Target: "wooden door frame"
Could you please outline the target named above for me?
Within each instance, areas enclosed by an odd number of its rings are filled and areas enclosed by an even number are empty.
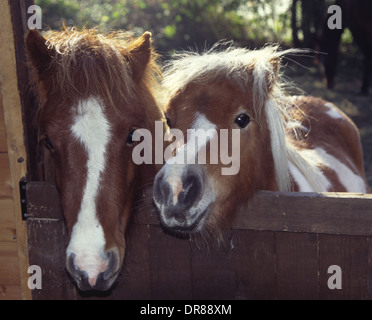
[[[10,182],[12,187],[13,199],[13,211],[16,229],[22,299],[31,299],[31,292],[27,284],[29,276],[28,271],[29,262],[28,255],[27,229],[26,222],[22,220],[21,209],[21,202],[19,190],[19,181],[31,172],[31,168],[30,155],[34,150],[28,147],[26,136],[30,138],[28,121],[25,121],[26,115],[33,113],[29,103],[34,103],[28,89],[28,71],[25,62],[24,39],[24,35],[27,30],[26,9],[34,1],[26,0],[9,0],[0,2],[0,40],[2,47],[0,58],[0,86],[6,133],[9,163],[11,175]]]

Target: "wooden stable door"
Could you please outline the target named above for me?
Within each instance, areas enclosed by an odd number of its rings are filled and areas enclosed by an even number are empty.
[[[195,299],[199,300],[222,299],[371,299],[372,255],[371,239],[372,233],[372,195],[279,193],[263,192],[239,215],[232,229],[227,232],[225,242],[219,247],[213,244],[208,247],[190,240],[178,239],[164,233],[152,207],[144,207],[139,211],[135,212],[127,233],[127,249],[123,270],[112,290],[105,293],[82,293],[76,289],[64,266],[65,260],[65,250],[68,238],[59,204],[58,193],[54,185],[42,182],[27,184],[28,222],[28,236],[30,249],[30,263],[39,265],[43,272],[43,289],[33,291],[33,299]],[[340,290],[331,286],[338,281],[342,284]],[[339,267],[340,277],[335,273],[334,266]],[[151,197],[151,189],[145,196]]]

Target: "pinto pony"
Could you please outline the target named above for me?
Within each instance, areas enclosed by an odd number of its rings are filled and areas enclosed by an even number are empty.
[[[280,70],[282,57],[286,54],[299,52],[294,50],[280,52],[276,46],[269,46],[259,50],[250,51],[245,49],[231,47],[225,51],[218,52],[215,48],[203,54],[191,53],[180,54],[168,64],[163,75],[165,87],[168,91],[169,98],[165,111],[171,126],[179,129],[185,134],[187,129],[206,130],[210,132],[202,142],[184,142],[156,175],[154,186],[154,201],[165,229],[180,236],[195,234],[221,236],[223,230],[228,227],[238,209],[245,206],[258,190],[314,192],[357,192],[366,193],[369,189],[365,178],[362,151],[358,130],[352,121],[334,105],[320,99],[308,96],[289,97],[285,94]],[[230,175],[222,174],[223,163],[219,161],[213,164],[210,160],[213,140],[221,138],[222,128],[230,132],[228,150],[233,153],[232,129],[240,131],[240,171]],[[173,158],[191,148],[193,155],[187,154],[187,158],[195,161],[174,164]],[[202,148],[207,154],[207,162],[201,164],[195,159]]]
[[[114,282],[121,268],[125,253],[125,232],[130,216],[135,193],[144,181],[143,169],[132,162],[133,133],[136,128],[146,128],[152,132],[156,121],[165,121],[163,112],[158,106],[151,91],[155,85],[159,69],[155,62],[156,56],[152,49],[150,33],[146,33],[141,37],[134,39],[123,33],[115,33],[105,36],[93,30],[66,30],[61,32],[53,32],[45,38],[35,31],[30,31],[26,38],[29,62],[33,71],[34,80],[33,84],[40,100],[40,107],[38,118],[40,136],[49,150],[54,161],[56,182],[60,195],[63,211],[70,235],[66,256],[67,269],[81,290],[108,290]],[[154,177],[157,169],[146,167],[146,175]]]

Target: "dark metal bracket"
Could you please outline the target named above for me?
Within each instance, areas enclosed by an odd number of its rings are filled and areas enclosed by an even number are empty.
[[[27,220],[28,215],[27,214],[27,197],[26,199],[27,193],[27,181],[25,177],[24,177],[20,180],[19,184],[20,194],[21,207],[22,215],[22,220]]]

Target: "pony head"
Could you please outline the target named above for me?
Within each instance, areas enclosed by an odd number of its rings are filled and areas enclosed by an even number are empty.
[[[30,31],[26,38],[29,62],[33,72],[33,85],[38,95],[40,108],[38,118],[40,136],[53,160],[55,167],[55,181],[60,193],[61,202],[70,237],[66,253],[66,263],[67,269],[81,290],[108,290],[114,282],[121,269],[125,253],[125,232],[130,216],[135,193],[143,181],[141,173],[143,169],[133,163],[131,155],[135,143],[132,139],[133,131],[137,128],[146,128],[152,132],[155,121],[164,119],[162,111],[158,108],[151,91],[158,70],[155,61],[155,55],[152,49],[150,33],[146,33],[141,37],[134,39],[123,33],[115,33],[103,36],[94,30],[67,30],[60,32],[52,32],[45,38],[36,31]]]
[[[179,129],[187,138],[182,145],[176,148],[174,157],[169,159],[157,175],[154,184],[154,202],[159,211],[160,219],[166,229],[179,235],[208,232],[214,235],[219,234],[231,222],[234,212],[260,189],[289,191],[291,182],[289,176],[283,124],[283,116],[286,112],[286,99],[280,89],[280,73],[281,57],[288,52],[278,52],[277,47],[269,47],[253,51],[231,47],[225,51],[219,53],[215,48],[203,54],[191,53],[180,54],[167,65],[164,75],[164,85],[168,92],[168,102],[166,108],[166,113],[172,127]],[[194,139],[195,134],[185,134],[190,128],[194,132],[205,132]],[[201,152],[206,155],[206,161],[202,163],[197,161]],[[232,157],[238,159],[233,168],[234,160],[225,161]],[[171,159],[184,158],[184,163]]]

